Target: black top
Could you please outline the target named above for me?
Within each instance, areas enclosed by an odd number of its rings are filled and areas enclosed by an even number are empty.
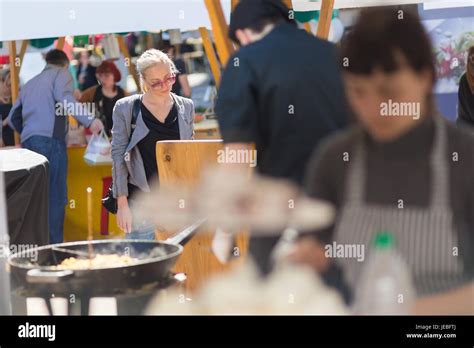
[[[79,65],[77,69],[77,78],[79,82],[82,73],[83,77],[84,75],[84,79],[83,83],[79,83],[79,88],[82,92],[83,91],[90,87],[97,85],[98,83],[96,76],[96,67],[93,66],[89,64],[87,66]]]
[[[466,124],[474,127],[474,94],[471,90],[466,77],[465,73],[460,80],[458,94],[458,118],[457,120],[458,124]]]
[[[428,118],[400,138],[390,142],[382,143],[375,141],[358,127],[354,127],[331,138],[320,146],[308,166],[306,189],[311,196],[330,201],[338,209],[342,207],[344,198],[346,177],[350,161],[344,161],[344,152],[350,155],[361,138],[365,141],[367,152],[365,202],[392,206],[402,197],[405,207],[428,207],[430,202],[431,173],[430,156],[435,134],[435,126],[432,119]],[[474,137],[464,129],[455,128],[451,124],[447,125],[448,156],[450,169],[450,203],[454,216],[454,222],[459,234],[460,255],[465,258],[465,265],[469,265],[471,273],[474,265],[474,157],[471,152],[474,147]],[[320,238],[327,242],[331,241],[333,227],[319,233]]]
[[[113,124],[113,109],[117,101],[125,96],[125,92],[120,86],[116,86],[117,90],[117,93],[115,97],[111,98],[105,96],[102,91],[102,87],[98,86],[94,95],[94,101],[98,110],[98,115],[101,120],[104,124],[104,128],[108,136],[111,137],[111,132]]]
[[[156,142],[166,140],[176,140],[180,139],[177,107],[175,103],[174,103],[170,112],[166,118],[164,123],[160,122],[146,107],[142,102],[141,108],[142,116],[145,123],[149,129],[149,133],[137,144],[144,163],[146,175],[148,182],[156,176],[158,172],[156,158]]]
[[[2,127],[2,138],[5,146],[11,146],[15,145],[14,142],[14,133],[12,129],[7,125]],[[6,119],[12,107],[12,104],[0,104],[0,113],[1,119],[2,121]]]
[[[143,164],[145,168],[145,172],[147,180],[150,183],[158,174],[158,167],[156,163],[156,142],[164,140],[180,140],[179,132],[178,111],[175,102],[170,112],[166,118],[164,123],[161,123],[146,107],[142,102],[141,109],[143,120],[150,131],[148,133],[143,139],[138,142],[138,149],[143,160]]]
[[[258,155],[258,168],[261,173],[271,176],[289,178],[299,184],[302,182],[307,163],[312,151],[321,139],[346,125],[346,108],[344,91],[334,47],[331,43],[321,40],[290,24],[280,24],[262,39],[239,49],[226,66],[218,93],[216,109],[221,133],[225,142],[255,142]]]
[[[178,112],[176,104],[174,103],[164,123],[155,118],[151,112],[146,107],[142,102],[141,105],[141,109],[142,117],[149,130],[148,134],[143,139],[139,141],[137,145],[143,160],[146,176],[148,183],[151,183],[154,178],[157,177],[158,171],[156,159],[156,142],[166,140],[179,140],[180,138],[178,117]],[[129,185],[129,198],[131,198],[138,188]]]
[[[172,87],[172,92],[178,95],[182,96],[182,88],[181,84],[179,80],[179,75],[182,74],[186,74],[186,71],[184,61],[181,59],[175,59],[174,62],[176,67],[179,72],[179,73],[176,74],[176,81],[174,85]]]

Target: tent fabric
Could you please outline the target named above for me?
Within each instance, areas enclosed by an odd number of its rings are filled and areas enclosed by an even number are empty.
[[[447,1],[437,0],[335,0],[334,7],[335,9],[348,8],[355,8],[377,6],[402,5],[416,4],[423,3],[431,8],[435,8],[439,6],[446,6]],[[301,12],[321,10],[321,0],[292,0],[293,10]],[[450,0],[452,6],[472,6],[472,0]]]
[[[190,30],[195,30],[201,27],[211,28],[209,16],[204,0],[200,1],[187,1],[165,0],[156,1],[142,0],[132,0],[114,1],[104,0],[92,3],[88,1],[68,0],[46,2],[42,1],[28,0],[19,1],[11,0],[0,0],[0,20],[2,24],[0,28],[0,41],[6,41],[58,37],[68,35],[88,35],[104,33],[122,33],[134,31],[148,31],[175,28],[179,28],[183,31]],[[230,0],[221,0],[225,20],[229,22],[230,11],[231,7]]]

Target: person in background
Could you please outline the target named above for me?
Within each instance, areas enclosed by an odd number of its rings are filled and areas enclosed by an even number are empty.
[[[357,125],[327,140],[318,148],[309,166],[306,181],[306,190],[310,196],[332,202],[338,210],[333,228],[316,233],[316,238],[307,237],[300,240],[291,258],[293,261],[310,265],[322,271],[335,262],[343,269],[345,280],[353,291],[356,287],[376,233],[389,230],[394,236],[397,250],[410,268],[417,295],[414,311],[418,314],[474,313],[474,168],[474,137],[464,130],[453,126],[437,113],[434,102],[435,67],[430,40],[418,18],[406,11],[399,20],[399,10],[385,7],[365,9],[342,46],[341,58],[349,101],[359,121]],[[329,259],[325,253],[327,245],[361,245],[366,250],[364,261],[349,257]],[[406,112],[396,111],[403,104]]]
[[[133,32],[131,32],[125,37],[126,41],[127,47],[131,56],[134,57],[138,56],[137,55],[137,50],[136,48],[138,44],[139,40],[137,34]]]
[[[14,146],[14,133],[12,129],[8,126],[7,121],[7,117],[12,107],[11,87],[10,72],[9,68],[5,68],[0,70],[0,112],[2,123],[2,131],[1,146]]]
[[[139,192],[149,192],[151,182],[159,177],[156,159],[156,142],[166,140],[188,140],[193,138],[194,105],[191,99],[178,96],[172,92],[172,87],[176,80],[176,68],[172,60],[164,53],[155,49],[151,49],[144,52],[137,61],[137,67],[140,77],[143,94],[126,97],[117,101],[113,113],[112,144],[113,176],[113,195],[117,200],[117,224],[126,234],[126,239],[136,239],[155,240],[155,226],[150,222],[135,217],[133,203],[135,195]],[[140,104],[140,111],[137,116],[133,135],[131,137],[132,111],[137,100]]]
[[[77,67],[77,78],[79,85],[79,90],[83,91],[93,86],[97,85],[96,72],[96,68],[90,64],[90,57],[91,53],[88,51],[81,51],[78,56],[79,63]]]
[[[102,62],[96,71],[97,79],[99,81],[99,85],[91,87],[82,92],[82,94],[79,100],[81,102],[94,103],[96,112],[96,117],[100,119],[104,125],[104,128],[108,136],[111,137],[112,121],[113,109],[116,102],[126,96],[128,94],[117,84],[121,79],[121,73],[113,62],[107,60]]]
[[[79,83],[77,77],[77,70],[75,65],[71,63],[70,63],[68,67],[68,69],[72,77],[73,81],[73,94],[76,99],[79,100],[81,96],[81,91],[79,88]]]
[[[301,186],[308,159],[317,144],[325,137],[345,127],[346,123],[345,95],[334,45],[297,28],[296,23],[289,19],[289,9],[279,0],[241,0],[232,13],[229,31],[230,38],[242,47],[228,60],[218,92],[216,108],[220,131],[227,147],[238,150],[248,150],[248,143],[255,143],[258,158],[257,167],[259,173],[272,177],[288,179]],[[251,237],[249,247],[249,252],[262,274],[266,276],[271,270],[271,253],[279,238],[273,237]]]
[[[474,45],[469,48],[466,67],[466,72],[462,76],[459,83],[458,98],[458,113],[457,124],[462,126],[463,125],[474,127]],[[474,128],[471,129],[474,131]]]
[[[163,40],[163,50],[173,61],[176,67],[177,71],[177,78],[175,84],[173,85],[172,92],[176,94],[187,98],[191,98],[192,92],[191,88],[189,84],[188,78],[184,61],[180,58],[176,57],[176,47],[170,44],[169,40]]]
[[[54,48],[46,54],[46,67],[42,72],[27,82],[20,91],[19,97],[13,106],[8,117],[8,124],[21,135],[21,142],[23,147],[43,155],[49,160],[49,211],[50,243],[59,243],[63,242],[63,230],[65,207],[67,200],[67,152],[65,139],[68,127],[68,110],[82,110],[81,114],[72,115],[77,121],[95,133],[99,132],[103,127],[101,120],[94,119],[94,115],[90,113],[79,105],[73,95],[72,77],[68,70],[69,60],[64,52]]]

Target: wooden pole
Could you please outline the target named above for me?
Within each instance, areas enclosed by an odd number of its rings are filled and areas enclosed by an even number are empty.
[[[11,86],[12,104],[14,104],[18,97],[19,93],[19,70],[17,65],[16,41],[9,41],[9,60],[10,72]],[[15,145],[20,145],[20,136],[15,130],[14,137]]]
[[[231,6],[232,12],[238,4],[239,2],[239,0],[231,0]]]
[[[233,46],[228,37],[228,26],[225,20],[222,8],[220,1],[212,0],[205,0],[205,2],[209,15],[213,32],[217,50],[222,67],[226,67],[225,66],[227,62],[234,50]]]
[[[304,23],[304,27],[307,32],[311,34],[312,34],[311,26],[309,22],[305,22],[307,23]]]
[[[64,46],[65,41],[65,37],[59,37],[57,43],[56,48],[60,50],[62,50]]]
[[[126,64],[128,68],[129,74],[133,77],[139,91],[140,88],[140,83],[139,79],[138,74],[135,67],[132,63],[130,54],[127,46],[123,37],[123,36],[117,34],[116,36],[119,46],[121,52],[125,59]]]
[[[23,40],[22,43],[20,50],[19,56],[20,60],[20,64],[19,69],[20,71],[23,63],[24,56],[26,52],[29,42],[29,40]]]
[[[293,7],[292,4],[292,0],[283,0],[283,3],[290,9],[294,8]]]
[[[322,0],[320,16],[316,35],[321,39],[327,40],[328,38],[331,23],[333,10],[334,6],[334,0]]]
[[[153,37],[152,33],[148,32],[147,34],[146,45],[147,49],[149,49],[153,48],[154,44],[153,46]]]
[[[92,215],[93,211],[92,202],[92,188],[88,186],[86,190],[87,194],[87,215],[88,237],[88,246],[89,262],[91,263],[92,258],[93,254],[92,239],[93,241],[93,224]]]
[[[213,76],[217,86],[219,86],[221,77],[221,73],[219,64],[213,45],[208,32],[207,28],[203,27],[199,27],[199,31],[201,35],[205,52],[207,56]]]

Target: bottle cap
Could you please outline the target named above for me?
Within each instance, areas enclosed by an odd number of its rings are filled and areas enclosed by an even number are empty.
[[[392,233],[388,231],[382,231],[377,234],[374,241],[375,247],[377,249],[388,249],[393,248],[395,241],[395,239]]]

